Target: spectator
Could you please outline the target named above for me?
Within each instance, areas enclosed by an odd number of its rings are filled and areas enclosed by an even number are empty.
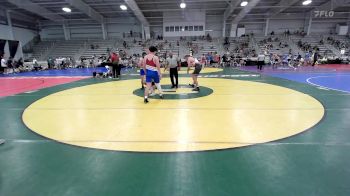
[[[4,58],[4,54],[0,54],[1,64],[0,69],[0,73],[7,74],[6,71],[7,66],[6,61]]]
[[[41,68],[41,67],[38,63],[36,59],[34,57],[33,62],[33,66],[35,71],[39,71]]]

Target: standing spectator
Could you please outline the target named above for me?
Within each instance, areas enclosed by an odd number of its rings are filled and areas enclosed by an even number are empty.
[[[47,61],[48,64],[48,68],[51,69],[55,66],[54,65],[53,60],[50,56]]]
[[[13,73],[14,71],[14,69],[13,62],[14,64],[13,59],[12,57],[9,57],[7,61],[7,65],[8,71],[7,69],[8,73]]]
[[[204,67],[206,64],[206,57],[203,53],[200,60],[200,62]]]
[[[211,60],[212,58],[210,53],[208,52],[206,56],[206,60],[207,60],[206,64],[208,65],[212,63]]]
[[[6,70],[7,66],[6,61],[4,58],[4,54],[0,54],[1,64],[0,69],[0,73],[2,73],[6,74]]]
[[[22,56],[17,62],[17,64],[16,69],[17,67],[19,71],[24,71],[24,64]]]
[[[317,62],[319,57],[318,50],[319,49],[317,49],[314,54],[313,59],[313,61],[312,66],[313,66],[318,63],[319,62]]]

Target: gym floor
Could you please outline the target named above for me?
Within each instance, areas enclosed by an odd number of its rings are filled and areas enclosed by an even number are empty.
[[[301,68],[297,70],[266,68],[262,71],[256,71],[256,67],[230,68],[205,68],[199,79],[201,89],[200,93],[192,92],[188,85],[192,79],[184,72],[180,72],[180,89],[170,89],[170,78],[165,74],[161,82],[165,92],[163,101],[155,94],[148,104],[144,104],[140,81],[136,70],[125,70],[121,80],[90,78],[93,69],[80,69],[58,70],[24,73],[0,78],[0,138],[7,140],[0,148],[0,195],[6,196],[91,195],[162,195],[224,195],[309,196],[350,195],[350,120],[350,70],[348,66],[338,65],[321,65],[323,66]]]

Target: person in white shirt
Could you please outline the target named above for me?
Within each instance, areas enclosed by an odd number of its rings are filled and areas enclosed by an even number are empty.
[[[258,59],[257,65],[258,63],[257,68],[258,70],[262,70],[262,66],[264,65],[265,55],[262,53],[261,52],[258,56],[258,57],[257,61]]]
[[[41,67],[38,63],[36,59],[34,57],[33,62],[33,66],[36,72],[37,71],[41,69]]]
[[[4,58],[4,54],[1,54],[0,57],[1,60],[0,73],[2,73],[6,74],[6,70],[7,66],[6,61]]]

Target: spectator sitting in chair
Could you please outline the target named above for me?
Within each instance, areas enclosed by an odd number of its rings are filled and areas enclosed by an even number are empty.
[[[38,63],[36,59],[34,57],[33,62],[33,67],[35,71],[39,71],[41,68],[41,67]]]

